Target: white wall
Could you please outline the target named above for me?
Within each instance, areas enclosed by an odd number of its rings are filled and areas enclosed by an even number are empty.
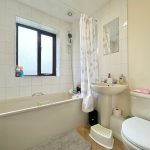
[[[130,87],[132,90],[136,88],[145,88],[150,89],[150,71],[149,67],[150,63],[150,1],[148,0],[128,0],[128,37],[129,61],[129,79]]]
[[[123,74],[125,75],[126,79],[128,79],[128,70],[127,65],[128,67],[127,50],[127,26],[123,28],[123,24],[127,21],[127,0],[109,0],[111,1],[104,6],[104,7],[97,11],[94,15],[97,20],[98,20],[98,38],[99,58],[99,73],[100,71],[99,77],[100,81],[106,79],[108,75],[108,73],[111,73],[112,77],[118,80],[120,75]],[[103,25],[104,25],[108,23],[119,16],[119,52],[107,55],[103,55]],[[117,106],[123,110],[123,114],[126,115],[129,113],[129,96],[127,91],[118,96],[114,96],[113,99],[113,107]]]
[[[50,16],[44,13],[32,8],[17,2],[16,0],[0,0],[0,100],[4,100],[12,98],[17,97],[29,96],[36,92],[51,93],[64,91],[68,91],[72,86],[71,71],[71,67],[70,63],[71,59],[70,54],[68,54],[67,39],[67,31],[72,29],[72,25],[61,20]],[[32,77],[16,78],[15,75],[15,66],[16,44],[15,46],[16,41],[15,40],[16,30],[15,22],[16,16],[31,20],[40,24],[50,27],[54,28],[59,31],[60,37],[60,76],[58,77]]]

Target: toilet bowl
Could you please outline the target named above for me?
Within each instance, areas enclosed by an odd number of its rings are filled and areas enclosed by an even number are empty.
[[[123,122],[121,132],[122,140],[127,150],[150,150],[150,121],[147,120],[150,120],[150,94],[146,94],[134,92],[130,92],[131,108],[131,114],[136,117],[133,117],[128,119]]]
[[[145,120],[138,117],[133,117],[129,119],[128,119],[123,122],[122,127],[121,134],[123,142],[127,150],[150,150],[150,121]]]

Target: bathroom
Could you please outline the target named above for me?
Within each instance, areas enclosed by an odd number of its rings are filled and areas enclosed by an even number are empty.
[[[76,150],[99,150],[112,149],[116,150],[135,149],[149,149],[150,126],[149,121],[150,120],[149,111],[150,106],[149,102],[150,72],[148,68],[150,52],[149,50],[150,46],[149,38],[150,32],[150,21],[149,17],[150,11],[150,1],[146,0],[68,0],[0,0],[0,99],[0,150]],[[85,19],[90,20],[94,26],[93,38],[96,42],[93,44],[95,55],[96,69],[93,70],[96,80],[90,81],[84,78],[85,72],[81,72],[84,61],[82,61],[83,55],[82,51],[85,47],[81,43],[86,41],[82,37],[84,27]],[[91,117],[99,116],[96,118],[99,128],[105,127],[105,131],[112,135],[110,141],[103,137],[97,136],[97,140],[91,137],[93,126],[89,126],[90,118],[89,120],[90,112],[96,108],[96,113]],[[47,59],[48,53],[42,54],[39,49],[43,48],[42,43],[42,37],[51,37],[53,41],[53,50],[50,55],[52,59]],[[87,80],[90,86],[86,87],[87,92],[90,88],[90,93],[94,100],[89,99],[88,103],[93,102],[93,107],[88,109],[83,108],[87,105],[84,95],[82,98],[82,84],[86,85]],[[134,125],[139,124],[138,130],[141,129],[142,133],[138,132],[135,136],[139,138],[130,137],[124,138],[129,131],[129,136],[133,131],[125,127],[134,121]],[[112,39],[113,43],[116,42],[113,46],[109,42],[111,37],[108,36],[107,28],[116,34]],[[108,88],[117,88],[117,84],[119,91],[122,87],[122,92],[110,94]],[[107,83],[105,94],[99,92],[102,81],[105,87]],[[65,146],[63,139],[68,134],[73,137],[67,139],[69,144]],[[56,137],[60,139],[53,140],[52,144],[42,144],[47,142]],[[21,46],[24,46],[26,50],[33,48],[33,51],[21,51]],[[51,63],[49,73],[46,68],[48,63]],[[28,31],[33,29],[34,33],[27,35]],[[142,138],[143,132],[147,133],[147,137]],[[21,34],[21,29],[26,29],[25,33]],[[133,100],[142,98],[142,102]],[[76,139],[76,145],[73,144],[73,139]],[[32,37],[36,36],[36,42]],[[34,42],[39,44],[29,44]],[[123,132],[126,128],[128,132]],[[58,147],[62,144],[64,147]],[[137,117],[144,118],[141,120]],[[104,142],[108,144],[100,144]],[[27,66],[30,69],[26,70]],[[140,128],[142,123],[142,129]],[[136,90],[136,92],[131,91]]]

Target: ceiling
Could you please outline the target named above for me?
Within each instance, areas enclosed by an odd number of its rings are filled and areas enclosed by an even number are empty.
[[[18,0],[18,1],[23,3],[32,7],[40,10],[50,15],[57,17],[66,21],[72,22],[74,19],[79,18],[80,14],[83,13],[90,15],[91,15],[106,4],[109,0]],[[69,17],[67,14],[68,11],[71,11],[73,13],[72,17]]]

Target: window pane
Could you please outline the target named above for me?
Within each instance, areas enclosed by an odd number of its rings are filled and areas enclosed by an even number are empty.
[[[43,35],[41,35],[41,73],[44,74],[52,74],[53,72],[53,38],[49,36]]]
[[[22,27],[19,26],[18,29],[18,64],[19,66],[23,66],[25,76],[26,75],[37,75],[37,31],[36,31]]]

